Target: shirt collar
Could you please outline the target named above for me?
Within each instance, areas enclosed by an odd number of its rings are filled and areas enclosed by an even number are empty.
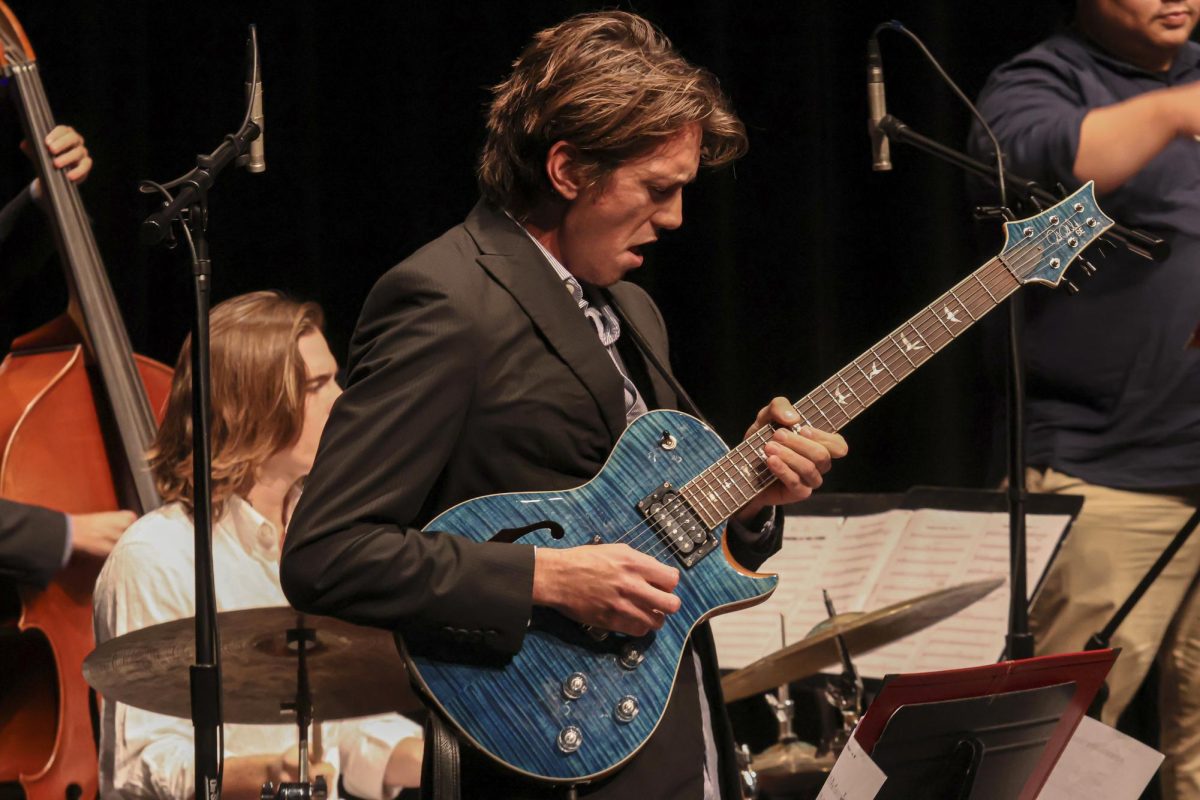
[[[545,246],[524,227],[509,211],[505,210],[505,213],[535,245],[561,280],[565,282],[572,281],[578,281],[574,277]]]
[[[268,520],[245,499],[237,495],[232,495],[226,503],[226,510],[219,524],[226,529],[248,554],[257,556],[271,562],[278,562],[280,555],[280,537],[275,525]]]

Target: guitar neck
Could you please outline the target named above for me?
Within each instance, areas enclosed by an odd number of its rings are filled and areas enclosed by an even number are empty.
[[[1021,284],[999,256],[994,257],[793,405],[805,425],[835,433],[911,374],[1019,288]],[[767,425],[756,432],[679,490],[710,529],[725,520],[776,480],[766,467],[763,445],[773,437],[774,427]]]

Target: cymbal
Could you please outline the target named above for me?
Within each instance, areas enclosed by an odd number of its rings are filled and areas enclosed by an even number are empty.
[[[302,626],[314,632],[315,640],[305,652],[314,719],[331,720],[395,711],[413,711],[421,707],[410,686],[405,666],[388,631],[354,625],[328,617],[305,615],[285,606],[219,612],[223,694],[222,711],[226,723],[275,724],[290,722],[292,717],[281,714],[280,703],[294,702],[297,688],[297,646],[288,642],[288,630]],[[194,618],[185,618],[133,631],[99,645],[83,662],[84,679],[104,697],[159,714],[187,718],[191,717],[189,668],[195,661]]]
[[[836,760],[836,755],[832,752],[818,753],[813,745],[793,739],[773,745],[751,758],[751,769],[755,772],[761,788],[773,793],[799,792],[809,790],[816,791],[822,785]]]
[[[835,637],[841,633],[851,653],[864,653],[907,636],[943,620],[986,596],[1004,583],[1005,579],[998,577],[963,584],[920,596],[867,613],[841,614],[817,627],[809,636],[728,675],[721,681],[726,701],[733,701],[764,692],[840,662]]]

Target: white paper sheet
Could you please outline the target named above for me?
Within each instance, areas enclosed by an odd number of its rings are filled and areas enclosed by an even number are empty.
[[[851,518],[789,516],[782,550],[765,563],[761,570],[780,574],[780,585],[772,599],[762,605],[714,619],[713,624],[721,667],[737,669],[801,639],[827,616],[821,590],[828,589],[838,612],[874,610],[947,587],[992,576],[1008,576],[1008,525],[1007,514],[927,510],[897,510]],[[1003,651],[1008,615],[1007,583],[984,599],[937,625],[854,660],[864,676],[951,669],[995,662]],[[1027,520],[1028,585],[1031,596],[1070,517],[1063,515],[1028,515]],[[781,618],[787,635],[781,637]]]
[[[859,744],[855,737],[851,736],[846,746],[835,763],[825,783],[816,800],[873,800],[886,780],[886,776]]]
[[[1039,800],[1137,800],[1162,763],[1164,756],[1151,748],[1090,717],[1084,716],[1039,795]]]
[[[804,637],[812,626],[795,617],[795,609],[807,605],[799,595],[812,585],[820,571],[823,558],[830,542],[842,525],[844,517],[808,517],[796,525],[797,518],[789,519],[785,529],[783,546],[759,571],[780,573],[780,581],[775,593],[765,602],[756,606],[713,618],[711,624],[717,644],[720,665],[727,668],[740,668],[769,654],[786,644]]]

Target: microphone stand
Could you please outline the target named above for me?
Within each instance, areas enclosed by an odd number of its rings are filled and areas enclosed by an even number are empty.
[[[195,623],[196,661],[190,668],[190,688],[195,760],[195,799],[216,800],[220,797],[221,762],[218,735],[222,725],[220,664],[212,553],[211,517],[210,384],[209,312],[212,268],[206,235],[208,194],[219,172],[248,151],[250,142],[261,134],[261,128],[247,115],[237,133],[228,136],[212,153],[197,156],[197,166],[184,175],[164,185],[144,180],[139,187],[144,192],[158,192],[166,198],[162,208],[149,215],[141,226],[141,242],[148,247],[166,239],[169,248],[176,244],[171,225],[177,219],[191,252],[195,305],[191,334],[194,546],[195,550]],[[174,197],[169,190],[181,186]]]
[[[929,154],[993,185],[997,185],[997,171],[994,165],[989,165],[962,152],[942,144],[917,132],[895,116],[888,114],[879,123],[879,127],[891,141],[899,141]],[[1163,261],[1169,254],[1169,244],[1163,240],[1138,229],[1133,229],[1116,223],[1100,237],[1122,247],[1143,258],[1154,261]],[[1035,181],[1004,169],[1006,186],[1023,200],[1040,209],[1058,202],[1061,197],[1043,188]]]
[[[1009,630],[1006,640],[1006,659],[1032,658],[1035,644],[1028,627],[1028,613],[1023,434],[1023,390],[1021,382],[1021,362],[1015,306],[1010,298],[1009,307],[1010,338],[1007,399],[1009,484],[1007,489],[1010,523],[1010,601]],[[879,129],[892,141],[902,142],[996,185],[1000,182],[995,167],[921,135],[893,115],[886,115],[878,124]],[[1103,235],[1111,243],[1119,244],[1134,254],[1150,260],[1163,260],[1169,251],[1167,243],[1145,232],[1116,224]],[[1026,202],[1040,208],[1051,205],[1060,199],[1032,180],[1004,170],[1005,185]],[[986,210],[985,216],[1009,216],[1010,212],[1006,208]],[[1095,269],[1084,262],[1086,270]],[[1074,289],[1074,284],[1068,282],[1068,288]]]

